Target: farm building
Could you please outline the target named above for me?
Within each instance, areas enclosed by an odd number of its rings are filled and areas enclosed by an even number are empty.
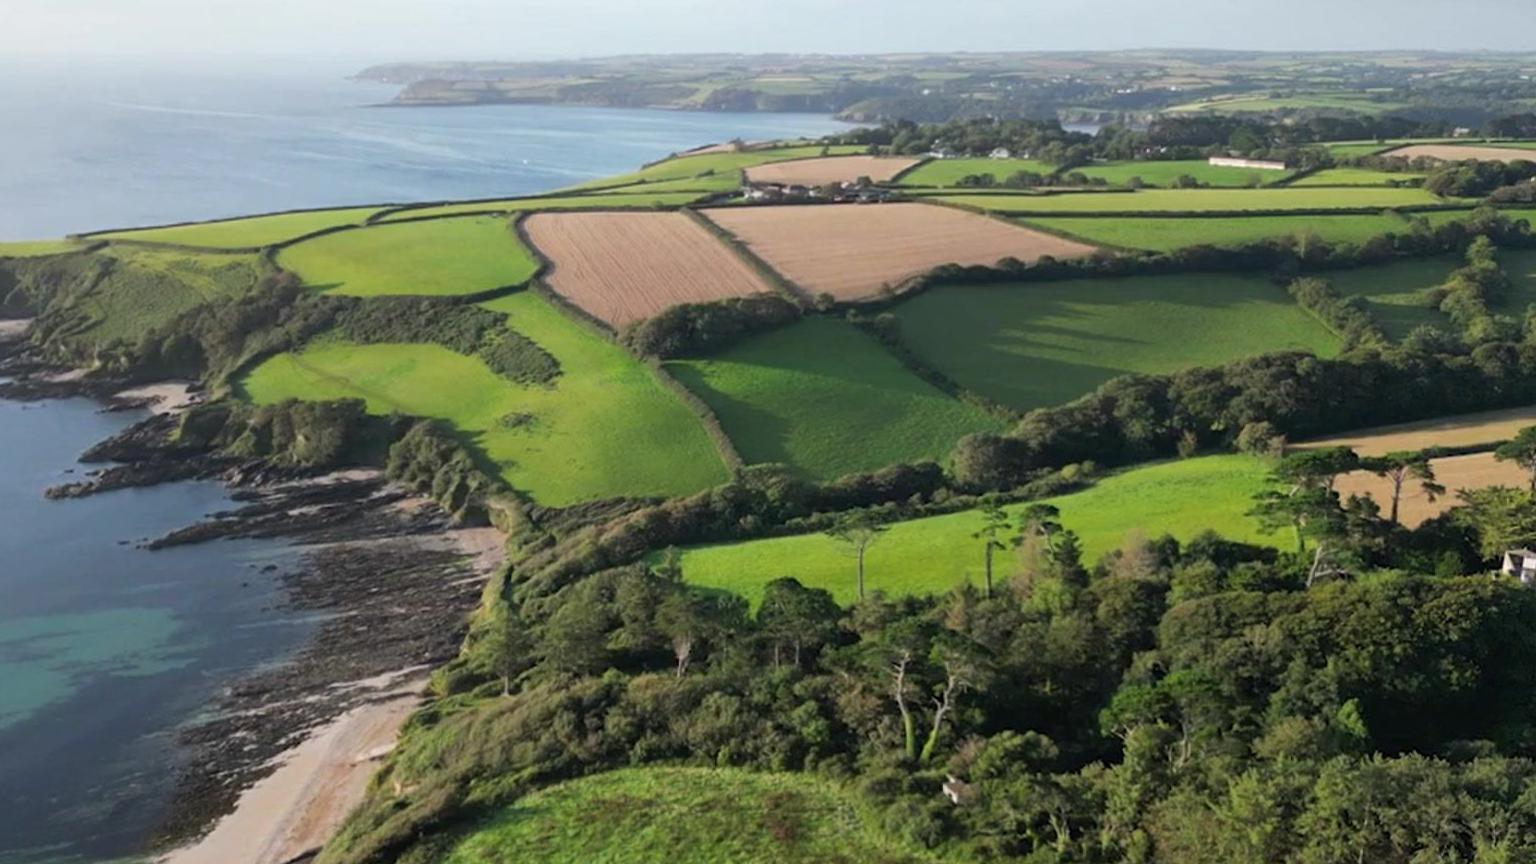
[[[1507,551],[1504,556],[1501,571],[1504,575],[1519,579],[1522,584],[1529,585],[1536,581],[1536,553],[1525,549]]]
[[[990,152],[989,158],[996,160],[1006,160],[1012,158],[1012,152],[1009,148],[1003,147],[998,147]]]
[[[1212,156],[1208,161],[1211,166],[1257,169],[1258,170],[1274,170],[1283,171],[1289,167],[1282,161],[1246,159],[1247,158]]]

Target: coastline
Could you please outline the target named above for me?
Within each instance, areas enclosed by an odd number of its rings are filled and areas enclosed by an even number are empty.
[[[226,679],[198,715],[169,730],[178,758],[163,770],[175,778],[159,824],[146,826],[145,852],[171,864],[279,864],[321,847],[359,801],[402,725],[423,701],[431,669],[455,655],[484,583],[505,561],[504,538],[497,529],[456,527],[437,504],[387,480],[377,469],[353,469],[314,474],[269,471],[206,454],[179,452],[164,438],[176,415],[204,397],[195,383],[171,381],[132,385],[92,378],[79,370],[52,369],[14,354],[30,321],[0,321],[0,352],[6,356],[4,397],[21,402],[90,397],[102,411],[143,410],[148,416],[86,451],[87,462],[101,463],[79,481],[49,490],[48,497],[82,497],[126,487],[158,485],[191,478],[219,480],[237,506],[138,545],[147,550],[240,537],[278,538],[291,544],[302,560],[297,570],[278,574],[279,612],[318,620],[315,632],[290,655]]]

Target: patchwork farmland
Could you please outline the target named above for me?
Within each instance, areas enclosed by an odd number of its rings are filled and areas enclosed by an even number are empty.
[[[815,186],[853,182],[863,176],[877,183],[887,182],[900,173],[917,164],[918,160],[912,158],[860,155],[774,162],[745,169],[748,181],[756,183]]]
[[[704,302],[771,291],[773,286],[712,235],[684,214],[552,213],[529,216],[522,227],[531,242],[552,264],[546,281],[559,294],[598,319],[616,328],[654,315],[675,304]]]
[[[1089,255],[1095,251],[1091,246],[949,208],[905,203],[868,206],[847,205],[716,208],[704,211],[705,216],[729,232],[792,283],[812,295],[828,294],[840,301],[866,300],[943,264],[993,264],[1007,256],[1030,262],[1047,255],[1060,259]]]

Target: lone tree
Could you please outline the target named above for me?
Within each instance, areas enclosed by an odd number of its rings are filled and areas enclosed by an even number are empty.
[[[993,552],[1005,549],[1019,541],[1019,535],[1013,532],[1013,527],[1006,511],[994,496],[988,496],[983,501],[981,509],[982,527],[972,535],[973,539],[984,539],[984,596],[991,597],[993,586]]]
[[[762,632],[772,642],[775,669],[780,666],[783,646],[791,647],[794,666],[800,667],[803,649],[820,647],[834,641],[842,612],[828,591],[808,588],[793,578],[785,577],[774,580],[767,585],[757,612],[757,621]]]
[[[1337,547],[1346,543],[1348,517],[1334,488],[1338,476],[1361,467],[1360,458],[1350,448],[1338,447],[1296,453],[1283,457],[1270,478],[1278,486],[1259,493],[1249,514],[1259,521],[1261,530],[1268,534],[1289,526],[1295,534],[1298,554],[1306,553],[1308,536],[1316,540],[1313,561],[1307,577],[1307,587],[1311,586],[1320,576],[1341,572],[1331,561]]]
[[[1536,493],[1536,426],[1523,428],[1514,439],[1502,445],[1495,450],[1495,458],[1500,461],[1509,461],[1514,462],[1530,474],[1529,489]]]
[[[1445,487],[1437,482],[1431,465],[1427,457],[1420,453],[1397,451],[1378,457],[1370,457],[1362,460],[1362,467],[1389,481],[1393,485],[1389,520],[1394,524],[1399,524],[1399,507],[1405,483],[1411,479],[1417,480],[1428,500],[1432,502],[1440,495],[1445,494]]]
[[[865,597],[865,558],[867,552],[889,528],[878,515],[868,511],[859,511],[840,515],[832,527],[826,530],[826,535],[845,544],[854,554],[857,564],[857,598],[862,601]]]

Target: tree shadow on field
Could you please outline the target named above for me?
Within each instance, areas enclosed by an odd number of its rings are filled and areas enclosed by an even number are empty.
[[[668,371],[688,389],[705,402],[714,413],[724,431],[746,464],[779,463],[791,466],[799,475],[811,477],[810,473],[792,457],[787,447],[791,428],[788,422],[756,405],[720,391],[711,386],[702,372],[692,365],[668,364]]]

